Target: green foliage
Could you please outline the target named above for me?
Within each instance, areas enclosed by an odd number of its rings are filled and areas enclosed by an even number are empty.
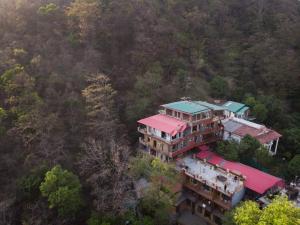
[[[174,204],[176,199],[176,194],[174,190],[172,190],[180,181],[178,172],[175,169],[173,165],[169,164],[163,162],[157,158],[153,158],[149,156],[140,156],[135,159],[131,165],[130,170],[131,168],[133,174],[138,178],[145,175],[147,179],[151,181],[150,185],[145,192],[139,206],[144,215],[154,219],[154,224],[159,224],[163,225],[169,223],[169,219],[168,215]],[[152,219],[146,219],[147,224],[153,224]]]
[[[258,225],[264,225],[268,224],[277,225],[284,225],[282,224],[291,225],[295,225],[300,223],[300,208],[298,208],[290,201],[288,201],[287,197],[278,197],[273,200],[271,204],[264,208],[259,220]]]
[[[293,127],[285,129],[283,133],[282,144],[286,150],[287,150],[292,154],[300,154],[300,128],[296,127]]]
[[[152,168],[151,165],[152,158],[148,155],[140,155],[142,156],[134,157],[132,158],[130,164],[130,173],[133,178],[138,179],[144,177],[147,179],[150,178]]]
[[[225,98],[227,97],[229,93],[228,94],[229,89],[227,81],[223,78],[219,76],[215,76],[210,83],[210,87],[212,96],[218,98]]]
[[[241,160],[246,161],[249,159],[252,159],[255,155],[256,150],[260,148],[261,146],[261,144],[254,138],[249,135],[245,135],[247,136],[244,136],[240,143],[239,148],[239,149]]]
[[[48,3],[50,4],[47,4],[43,6],[42,6],[38,9],[38,13],[42,15],[47,15],[52,14],[58,10],[59,8],[56,4],[52,3]]]
[[[288,165],[288,169],[290,173],[294,176],[297,176],[295,175],[299,176],[300,174],[300,154],[296,154],[298,155],[295,155],[289,163]]]
[[[223,142],[218,142],[216,149],[217,153],[218,153],[223,156],[226,160],[237,161],[239,160],[239,147],[238,143],[237,143],[233,141],[225,141]]]
[[[156,224],[165,225],[169,224],[169,220],[168,216],[173,205],[173,201],[172,197],[161,190],[156,190],[158,189],[152,186],[146,192],[142,200],[141,201],[139,206],[143,214],[148,216],[154,219],[155,223]]]
[[[300,220],[300,209],[295,206],[292,202],[288,201],[287,197],[280,196],[275,198],[267,207],[262,210],[261,211],[256,203],[251,201],[247,201],[243,203],[238,207],[234,211],[233,221],[237,225],[251,225],[255,224],[260,225],[294,225],[299,224]]]
[[[264,148],[266,147],[261,146],[261,147],[257,149],[254,156],[258,164],[266,168],[272,168],[274,165],[275,160],[274,159],[269,153],[268,149]]]
[[[47,172],[44,180],[40,186],[40,190],[43,196],[48,198],[49,208],[57,208],[60,216],[74,216],[77,211],[79,210],[82,205],[82,200],[80,195],[81,189],[81,185],[77,176],[67,170],[63,170],[60,166],[54,166],[51,170]]]
[[[131,225],[142,225],[140,224],[147,225],[153,225],[155,224],[152,218],[151,218],[147,216],[142,216],[142,218],[137,217],[133,212],[129,211],[122,215],[123,216],[108,215],[102,216],[95,213],[92,213],[91,217],[88,219],[87,224],[90,225],[123,225],[127,223],[125,222],[130,222]]]
[[[268,111],[265,105],[261,103],[256,104],[253,108],[252,111],[252,112],[255,117],[258,121],[262,122],[266,120]]]
[[[236,208],[233,216],[234,220],[237,225],[252,225],[257,224],[262,213],[257,203],[251,201],[247,201],[243,203],[242,204],[241,206]]]
[[[35,199],[39,196],[40,192],[40,186],[44,178],[46,171],[47,173],[47,169],[46,167],[43,167],[39,168],[32,170],[30,174],[22,177],[18,182],[18,199],[22,201],[23,200],[27,200],[31,201]]]

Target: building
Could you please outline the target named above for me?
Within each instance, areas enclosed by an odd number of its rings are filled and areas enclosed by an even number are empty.
[[[206,145],[199,147],[200,152],[192,157],[186,157],[179,161],[184,176],[182,194],[177,203],[178,225],[205,224],[197,221],[203,221],[209,224],[222,224],[222,220],[226,211],[231,209],[244,199],[258,200],[259,204],[261,199],[268,194],[276,193],[284,188],[284,181],[280,178],[271,175],[246,165],[236,162],[227,161],[215,153],[210,151]]]
[[[263,125],[257,124],[246,120],[233,117],[230,117],[223,120],[222,119],[222,123],[224,127],[224,135],[223,139],[226,140],[234,140],[238,142],[240,142],[243,137],[247,135],[249,135],[256,139],[263,145],[268,149],[270,155],[275,155],[277,152],[278,143],[281,136],[280,134],[273,130],[268,128]]]
[[[167,161],[173,159],[198,146],[209,143],[215,142],[222,139],[223,135],[223,126],[220,119],[224,119],[224,111],[222,107],[216,106],[205,102],[197,101],[179,101],[177,102],[169,103],[161,106],[161,110],[159,110],[159,114],[142,119],[138,121],[138,130],[141,134],[139,142],[143,150],[155,156]]]
[[[201,160],[205,160],[210,164],[219,166],[228,171],[232,171],[243,176],[245,180],[244,179],[244,184],[246,189],[246,193],[247,197],[252,199],[256,199],[263,196],[269,192],[273,192],[284,187],[285,186],[284,181],[280,178],[271,175],[249,166],[243,164],[238,162],[234,162],[223,159],[222,157],[215,153],[210,151],[206,146],[200,147],[201,151],[195,156]]]
[[[240,103],[232,101],[227,101],[221,106],[226,109],[225,112],[226,117],[231,117],[233,116],[238,118],[247,119],[249,115],[250,109],[249,111],[249,107],[242,103]]]
[[[241,201],[245,194],[244,177],[239,174],[232,171],[226,170],[219,166],[210,164],[205,160],[200,160],[194,157],[186,157],[181,160],[181,166],[184,180],[183,183],[183,189],[181,198],[178,201],[176,210],[178,214],[178,224],[183,225],[196,224],[201,219],[210,224],[222,224],[222,219],[225,211],[229,210]]]

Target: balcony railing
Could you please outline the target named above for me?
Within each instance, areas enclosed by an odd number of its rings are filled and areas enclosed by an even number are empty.
[[[217,195],[214,194],[217,193],[212,191],[212,190],[209,191],[204,188],[201,184],[193,184],[190,182],[186,181],[185,183],[184,181],[184,186],[189,189],[195,192],[200,195],[206,199],[211,201],[225,209],[227,209],[227,210],[231,208],[231,203],[230,201],[226,201],[222,199]]]

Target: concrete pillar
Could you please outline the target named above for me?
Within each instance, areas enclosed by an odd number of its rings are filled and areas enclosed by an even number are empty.
[[[275,152],[275,156],[277,154],[277,150],[279,139],[279,137],[276,141]]]

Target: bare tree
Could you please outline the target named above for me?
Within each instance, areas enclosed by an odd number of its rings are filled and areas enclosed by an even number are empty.
[[[84,154],[79,162],[81,173],[86,179],[88,183],[92,188],[92,194],[95,198],[94,203],[96,210],[100,212],[111,212],[118,213],[124,211],[124,204],[128,196],[127,190],[131,181],[126,174],[128,169],[128,164],[127,166],[129,152],[129,148],[125,145],[121,143],[117,143],[113,140],[105,143],[100,141],[96,141],[93,139],[89,139],[83,146]]]

